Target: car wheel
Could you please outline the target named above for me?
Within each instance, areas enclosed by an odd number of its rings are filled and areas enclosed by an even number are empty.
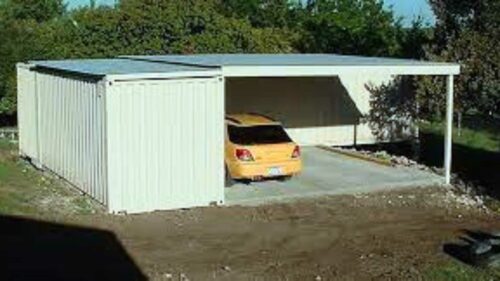
[[[228,170],[227,165],[225,168],[225,187],[232,187],[230,186],[234,185],[235,181],[234,180],[231,176]]]

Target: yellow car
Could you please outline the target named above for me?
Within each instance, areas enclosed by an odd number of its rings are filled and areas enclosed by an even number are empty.
[[[252,113],[250,114],[232,114],[226,116],[225,153],[226,175],[226,185],[231,185],[233,179],[244,180],[258,180],[266,178],[273,178],[286,179],[299,173],[302,168],[299,146],[293,142],[283,128],[280,122],[276,121],[269,117],[259,114]]]

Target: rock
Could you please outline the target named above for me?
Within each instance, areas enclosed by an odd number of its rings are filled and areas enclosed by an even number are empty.
[[[230,272],[231,270],[232,269],[228,266],[224,266],[221,268],[223,271]]]
[[[163,276],[165,279],[169,280],[173,279],[173,275],[170,273],[164,273]]]
[[[178,280],[183,281],[189,281],[189,280],[185,274],[184,273],[180,273],[180,279]]]
[[[322,280],[321,275],[320,277],[319,275],[315,277],[315,281],[321,281]]]

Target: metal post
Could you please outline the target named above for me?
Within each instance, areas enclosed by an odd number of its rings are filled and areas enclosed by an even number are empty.
[[[454,76],[450,74],[447,78],[447,83],[446,116],[445,141],[444,170],[445,168],[445,182],[448,186],[451,182],[451,173],[452,151],[452,137],[453,115],[453,107],[454,85]]]

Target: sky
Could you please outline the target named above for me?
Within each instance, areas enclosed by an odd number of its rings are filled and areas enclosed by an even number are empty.
[[[388,7],[392,6],[395,12],[395,15],[403,18],[403,23],[408,26],[412,21],[414,19],[419,16],[423,17],[423,18],[426,23],[433,24],[435,20],[434,21],[434,16],[428,3],[427,0],[384,0],[386,6]],[[66,4],[67,2],[70,9],[76,7],[83,5],[86,5],[90,3],[90,0],[66,0]],[[116,0],[96,0],[97,5],[109,5],[114,4]]]
[[[400,16],[403,17],[403,22],[407,25],[411,23],[413,19],[419,16],[423,18],[426,23],[433,24],[435,23],[435,18],[430,6],[426,0],[384,0],[386,6],[392,6],[395,12],[396,16]]]

